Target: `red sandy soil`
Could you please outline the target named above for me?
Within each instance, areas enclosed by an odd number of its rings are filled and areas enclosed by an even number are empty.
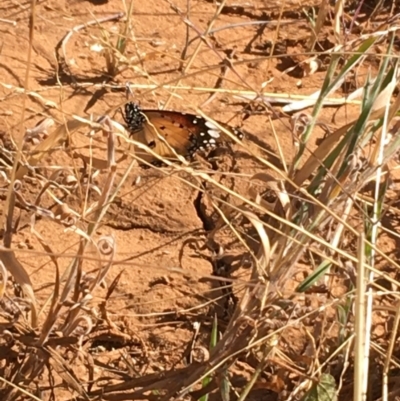
[[[212,209],[203,198],[201,208],[198,203],[198,191],[184,183],[179,176],[166,176],[160,172],[134,167],[132,174],[107,214],[95,238],[105,235],[114,236],[117,246],[117,261],[129,259],[126,263],[115,263],[106,279],[108,286],[122,270],[122,276],[107,306],[109,316],[116,326],[114,336],[102,341],[99,331],[88,342],[101,362],[120,359],[119,348],[128,347],[135,368],[144,373],[167,370],[176,364],[182,364],[182,354],[193,334],[193,323],[201,319],[202,327],[199,342],[207,346],[213,313],[223,314],[222,303],[209,303],[211,299],[223,295],[216,285],[199,278],[213,274],[210,261],[197,255],[193,247],[186,246],[180,267],[179,253],[185,241],[191,238],[203,241],[204,218],[210,218]],[[59,41],[74,27],[124,11],[122,1],[50,1],[38,1],[28,89],[39,94],[41,98],[30,96],[27,100],[23,129],[31,128],[45,116],[52,116],[62,122],[62,113],[47,105],[54,101],[64,113],[89,117],[89,112],[100,116],[125,101],[124,87],[126,82],[137,84],[161,84],[180,77],[179,60],[186,41],[186,26],[183,21],[187,0],[173,1],[183,14],[179,16],[166,1],[135,1],[132,26],[136,42],[128,44],[127,56],[135,60],[139,53],[142,57],[102,88],[102,83],[107,81],[105,58],[93,49],[93,45],[101,43],[101,31],[96,24],[73,34],[66,44],[66,62],[69,67],[57,83],[55,54]],[[294,63],[291,57],[268,58],[268,43],[275,41],[285,54],[294,55],[303,52],[310,33],[309,25],[298,4],[286,4],[278,37],[276,24],[280,1],[267,7],[263,1],[239,2],[228,1],[226,8],[215,23],[215,27],[266,19],[273,21],[261,31],[259,26],[237,27],[217,33],[207,41],[223,56],[234,49],[234,61],[249,60],[228,73],[222,87],[245,90],[249,87],[275,93],[310,94],[321,88],[325,68],[309,77],[301,77],[299,72],[282,73]],[[274,119],[272,128],[268,110],[253,114],[243,121],[243,102],[231,95],[219,94],[202,110],[214,119],[240,125],[249,133],[244,142],[247,152],[236,146],[235,172],[245,176],[234,180],[234,190],[246,195],[251,175],[266,169],[248,153],[267,157],[265,150],[277,152],[276,137],[288,161],[293,152],[293,141],[288,118]],[[1,39],[0,70],[0,130],[3,138],[19,138],[23,96],[16,89],[24,86],[28,49],[29,2],[20,3],[13,0],[2,0],[0,17],[16,21],[16,26],[0,22]],[[12,238],[18,257],[30,274],[40,303],[48,296],[55,277],[54,267],[29,228],[29,213],[21,211],[21,230]],[[78,236],[45,219],[38,219],[34,227],[57,254],[73,255],[78,243]],[[190,112],[207,100],[211,94],[194,90],[178,91],[167,108]],[[340,109],[328,108],[323,110],[319,120],[333,127],[341,126],[357,117],[358,106],[347,106]],[[217,10],[212,1],[194,1],[188,19],[202,32]],[[156,108],[168,99],[168,90],[134,89],[134,96],[145,108]],[[182,79],[181,85],[200,87],[215,87],[221,68]],[[188,73],[222,61],[204,43]],[[62,165],[71,161],[60,149],[41,162]],[[103,28],[114,34],[123,26],[119,20],[102,23]],[[386,238],[382,247],[389,255],[395,251],[395,240]],[[96,263],[89,260],[83,264],[86,273],[98,267]],[[335,41],[328,28],[323,40],[324,46]],[[59,258],[61,273],[70,260],[67,256]],[[319,127],[309,147],[324,132]],[[301,347],[301,339],[292,338],[293,347]],[[188,56],[193,55],[197,41],[188,48]],[[188,271],[187,276],[172,270],[181,267]],[[72,393],[59,393],[59,399],[69,399]],[[230,246],[226,239],[226,251],[234,251],[237,243]],[[232,159],[222,161],[222,168],[228,169]],[[112,117],[122,122],[121,114],[117,113]],[[122,165],[118,167],[120,177],[126,166]],[[87,256],[95,256],[88,249]],[[120,87],[112,91],[111,85]],[[80,207],[71,201],[70,206]]]

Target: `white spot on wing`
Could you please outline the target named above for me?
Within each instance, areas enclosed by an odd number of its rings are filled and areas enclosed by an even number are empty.
[[[208,129],[208,134],[213,138],[220,138],[220,131],[214,130],[215,129],[210,129],[209,131]]]
[[[214,124],[208,121],[204,124],[207,126],[207,127],[215,130],[219,128]]]

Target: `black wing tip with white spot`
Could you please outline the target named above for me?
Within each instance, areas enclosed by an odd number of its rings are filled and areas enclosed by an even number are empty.
[[[124,107],[125,114],[123,116],[128,128],[131,132],[131,134],[135,132],[136,131],[141,129],[146,120],[146,119],[142,113],[142,109],[141,108],[138,104],[131,102],[127,102]]]
[[[245,135],[244,131],[240,128],[239,127],[235,127],[231,129],[233,130],[232,131],[235,136],[240,140],[243,140],[245,136]]]

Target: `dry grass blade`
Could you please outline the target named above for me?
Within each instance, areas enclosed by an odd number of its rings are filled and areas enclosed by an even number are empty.
[[[0,285],[0,299],[4,297],[5,292],[9,276],[7,270],[2,262],[0,260],[0,269],[1,279],[2,281]]]
[[[42,401],[42,399],[37,397],[29,392],[20,387],[0,376],[0,381],[9,386],[15,389],[17,393],[21,393],[25,395],[28,399],[36,401]]]
[[[0,250],[0,259],[3,264],[10,273],[14,278],[16,282],[20,285],[26,297],[30,300],[31,312],[31,318],[30,323],[33,328],[37,327],[38,322],[37,317],[37,303],[31,280],[26,270],[25,269],[16,257],[14,251],[4,248]]]
[[[337,42],[339,42],[341,35],[341,24],[343,16],[345,3],[345,0],[338,0],[335,5],[334,15],[334,29],[335,35]]]
[[[67,121],[65,124],[60,125],[42,142],[35,148],[32,155],[26,160],[27,166],[23,165],[19,167],[16,173],[16,179],[22,179],[29,170],[28,166],[31,167],[35,167],[42,159],[47,154],[52,150],[63,144],[68,138],[68,137],[79,129],[88,125],[83,122],[76,119]]]
[[[260,221],[256,215],[247,211],[243,210],[242,212],[244,216],[246,216],[255,228],[259,236],[261,244],[255,256],[255,264],[256,268],[253,270],[252,279],[261,279],[261,277],[267,278],[271,278],[271,272],[269,267],[270,261],[270,245],[268,236],[265,230],[264,225]]]
[[[352,122],[347,124],[328,136],[323,141],[318,147],[310,156],[304,164],[296,173],[294,180],[295,183],[300,186],[315,170],[315,169],[321,165],[321,161],[323,160],[331,153],[335,146],[351,127],[353,127],[357,120],[355,120]],[[384,115],[384,109],[380,109],[373,112],[370,117],[370,121],[376,120],[380,118]],[[394,106],[393,110],[396,108]]]
[[[320,34],[322,28],[330,9],[329,2],[328,0],[322,0],[320,5],[318,14],[317,19],[313,28],[311,32],[311,36],[308,43],[307,47],[310,52],[313,50],[319,34]]]
[[[211,30],[213,26],[225,5],[226,1],[227,0],[223,0],[218,6],[218,8],[215,13],[208,25],[207,28],[202,36],[202,38],[204,41]],[[186,64],[183,70],[182,75],[184,77],[191,67],[199,53],[200,50],[203,43],[200,39],[192,55]],[[171,93],[164,106],[167,107],[172,99],[174,93]],[[175,6],[171,4],[171,7],[180,14],[181,14],[179,10]],[[177,81],[177,86],[181,85],[180,84],[181,80]],[[191,22],[187,20],[188,25],[191,26]]]
[[[54,288],[53,294],[51,300],[50,309],[47,315],[46,319],[41,328],[40,338],[38,342],[42,345],[47,341],[52,330],[59,316],[60,309],[58,304],[59,300],[60,292],[60,284],[59,267],[56,259],[53,255],[55,254],[48,245],[43,239],[40,234],[35,231],[35,233],[43,247],[47,252],[50,256],[55,266],[56,275],[55,279]],[[47,305],[45,304],[43,308]]]
[[[366,393],[367,376],[369,362],[368,354],[366,348],[368,345],[366,342],[366,334],[365,330],[367,329],[366,322],[366,279],[364,262],[365,258],[365,250],[364,235],[361,235],[359,239],[359,259],[357,281],[356,313],[355,332],[356,332],[355,353],[355,371],[354,400],[361,400],[365,399]]]
[[[44,352],[46,352],[49,356],[49,363],[55,370],[60,377],[64,380],[68,387],[69,387],[78,393],[85,401],[91,401],[84,389],[80,379],[75,375],[73,370],[68,364],[61,356],[58,352],[51,348],[46,348]]]

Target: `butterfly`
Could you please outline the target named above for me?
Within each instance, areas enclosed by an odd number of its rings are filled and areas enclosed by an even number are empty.
[[[217,126],[202,117],[191,114],[174,111],[154,110],[142,110],[139,105],[129,102],[125,104],[123,116],[131,137],[137,141],[146,145],[155,153],[167,159],[177,160],[178,155],[190,160],[197,151],[207,152],[221,145],[228,138]],[[162,165],[161,161],[157,158],[149,153],[141,152],[140,158],[149,163],[158,166]],[[241,140],[245,136],[239,129],[231,127],[226,124],[218,122],[219,124]]]

